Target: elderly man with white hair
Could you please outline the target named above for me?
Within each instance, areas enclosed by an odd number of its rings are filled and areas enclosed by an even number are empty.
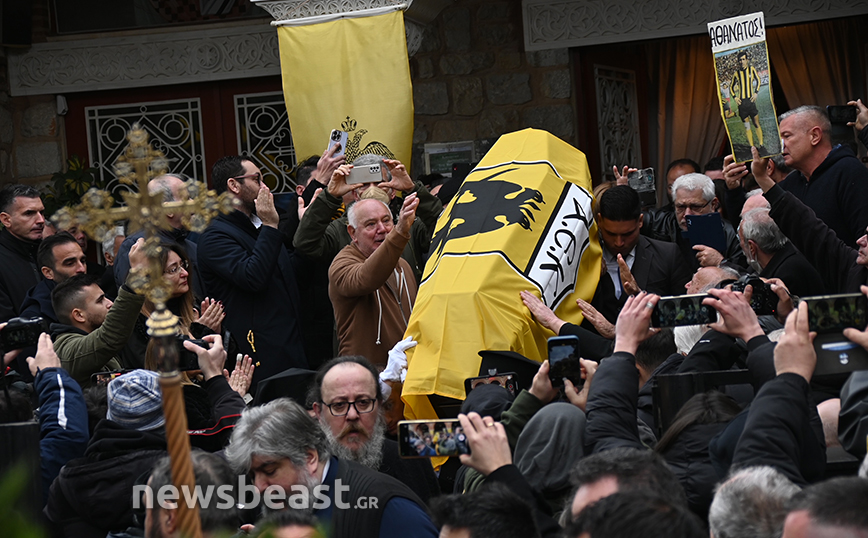
[[[680,176],[672,185],[671,189],[674,202],[674,213],[655,211],[648,212],[641,232],[651,238],[677,243],[687,264],[694,272],[700,267],[716,266],[724,261],[740,267],[746,267],[746,261],[740,247],[738,237],[732,225],[724,220],[722,224],[726,245],[723,253],[710,246],[699,244],[693,246],[687,235],[688,230],[687,217],[693,215],[706,215],[719,210],[720,202],[716,196],[713,180],[703,174],[691,173]]]
[[[396,224],[387,205],[380,200],[372,199],[360,200],[350,205],[347,212],[348,222],[347,229],[352,242],[341,250],[329,268],[329,296],[333,304],[339,342],[339,355],[362,355],[376,365],[386,366],[389,350],[403,338],[416,296],[417,286],[411,267],[401,256],[408,241],[419,200],[415,194],[410,194],[405,199]],[[342,179],[349,176],[352,165],[342,165],[334,172],[333,181],[337,175]]]

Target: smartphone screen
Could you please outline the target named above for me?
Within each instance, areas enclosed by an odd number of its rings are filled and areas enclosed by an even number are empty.
[[[711,296],[703,294],[691,295],[664,297],[659,300],[652,313],[651,322],[651,327],[673,327],[708,324],[717,321],[717,312],[713,307],[702,304],[703,299]]]
[[[465,394],[468,394],[479,385],[490,384],[501,386],[505,388],[514,397],[516,396],[517,388],[514,378],[515,373],[506,373],[490,376],[482,376],[465,379]]]
[[[554,337],[548,339],[548,358],[550,366],[549,376],[553,386],[558,387],[564,386],[563,378],[567,378],[578,388],[582,387],[584,382],[581,376],[581,366],[580,361],[579,338],[573,335]]]
[[[843,329],[852,327],[863,331],[868,323],[868,298],[860,293],[813,297],[806,297],[802,299],[808,304],[809,324],[809,329],[819,334],[840,333]]]
[[[402,458],[420,458],[456,456],[471,453],[462,427],[457,419],[443,419],[441,420],[420,420],[398,421],[398,430],[399,453]]]

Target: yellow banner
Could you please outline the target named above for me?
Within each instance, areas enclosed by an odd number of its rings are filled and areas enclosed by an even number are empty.
[[[562,318],[578,323],[582,314],[574,300],[579,297],[591,301],[600,276],[601,252],[592,211],[591,179],[584,154],[545,131],[528,129],[502,136],[467,178],[437,223],[423,279],[406,333],[418,341],[418,346],[408,351],[409,368],[402,395],[408,420],[436,417],[427,397],[430,393],[464,400],[464,379],[479,375],[480,350],[513,350],[537,362],[546,359],[546,339],[554,335],[537,324],[522,303],[518,292],[532,289]]]
[[[371,153],[399,160],[410,168],[413,125],[413,102],[403,17],[402,11],[362,18],[344,19],[307,26],[278,28],[281,67],[284,93],[296,155],[299,160],[322,153],[327,147],[331,130],[336,129],[348,132],[347,161],[350,162],[360,155]]]

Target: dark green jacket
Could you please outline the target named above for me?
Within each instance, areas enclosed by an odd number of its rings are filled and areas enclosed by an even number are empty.
[[[125,346],[132,332],[145,299],[123,287],[119,290],[117,299],[110,308],[102,325],[89,334],[72,326],[57,324],[51,325],[55,351],[61,362],[62,367],[84,388],[91,386],[91,375],[101,371],[121,370],[121,365],[116,357]]]
[[[508,409],[502,413],[501,422],[505,429],[511,452],[514,453],[516,444],[519,436],[527,423],[543,406],[542,402],[526,390],[522,390]],[[477,490],[484,482],[486,477],[474,469],[468,469],[465,476],[464,493],[469,493]]]
[[[330,263],[343,248],[352,242],[347,229],[347,219],[346,214],[334,219],[343,201],[331,195],[324,188],[307,209],[296,230],[293,242],[296,251],[311,259]],[[424,256],[428,251],[437,219],[442,211],[442,204],[438,198],[430,194],[420,182],[414,182],[414,189],[405,195],[416,193],[419,199],[419,205],[416,212],[417,217],[411,228],[411,238],[401,255],[410,265],[419,282],[424,266]]]

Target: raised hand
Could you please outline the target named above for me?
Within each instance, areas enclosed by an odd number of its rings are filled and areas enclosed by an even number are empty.
[[[405,166],[399,160],[384,159],[384,164],[388,167],[391,174],[391,180],[387,182],[383,182],[377,185],[380,189],[391,188],[396,191],[410,192],[414,186],[413,182],[406,170]]]
[[[787,318],[784,334],[776,345],[774,352],[774,362],[777,375],[785,373],[794,373],[803,377],[806,381],[810,382],[818,359],[812,342],[817,333],[809,332],[808,307],[807,303],[803,301]]]
[[[638,345],[643,341],[653,335],[655,331],[650,328],[650,321],[653,310],[660,298],[658,295],[647,293],[643,291],[634,296],[630,296],[618,317],[615,328],[616,334],[614,352],[627,352],[635,355]]]

